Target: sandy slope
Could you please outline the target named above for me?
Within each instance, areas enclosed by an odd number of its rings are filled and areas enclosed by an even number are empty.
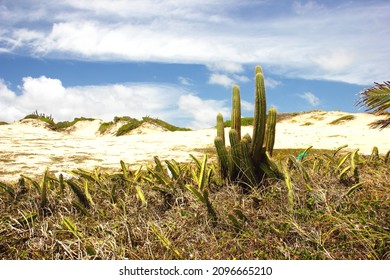
[[[12,124],[0,126],[0,181],[16,181],[21,174],[31,175],[42,174],[47,167],[53,172],[71,170],[77,168],[92,168],[99,166],[110,168],[119,168],[119,161],[123,160],[136,168],[141,164],[146,164],[153,161],[153,156],[157,155],[162,159],[174,159],[178,161],[188,161],[190,152],[199,158],[202,154],[196,150],[213,146],[213,140],[216,133],[215,129],[206,129],[194,131],[174,132],[165,131],[161,128],[146,124],[129,135],[116,137],[112,133],[101,136],[96,133],[102,121],[81,121],[65,132],[55,132],[50,130],[43,124],[36,120],[26,120]],[[390,129],[381,130],[368,128],[367,124],[379,118],[369,114],[353,114],[356,119],[337,125],[329,125],[330,122],[346,114],[342,112],[313,112],[302,114],[291,119],[277,123],[275,148],[305,148],[312,145],[316,148],[333,149],[346,144],[351,149],[359,148],[361,153],[369,154],[374,146],[378,146],[380,153],[386,153],[390,148]],[[252,135],[252,127],[243,127],[243,135],[248,132]]]

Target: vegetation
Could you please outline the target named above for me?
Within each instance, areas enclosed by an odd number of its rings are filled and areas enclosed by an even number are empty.
[[[131,131],[139,127],[142,123],[143,122],[135,119],[131,119],[125,124],[119,128],[116,134],[116,136],[119,136],[124,135]]]
[[[192,130],[188,128],[183,128],[172,125],[164,121],[157,118],[153,118],[146,116],[147,117],[143,117],[142,121],[144,122],[148,122],[154,124],[155,124],[164,128],[168,130],[169,131],[188,131]]]
[[[98,130],[99,134],[104,134],[108,129],[119,122],[126,122],[116,131],[116,136],[124,135],[140,126],[144,123],[151,123],[157,125],[170,131],[188,131],[191,129],[185,128],[181,128],[170,124],[157,118],[152,118],[147,116],[142,118],[142,120],[138,120],[134,118],[127,116],[123,116],[121,117],[115,117],[113,121],[109,122],[103,122],[100,126]],[[80,121],[93,121],[96,119],[82,117],[76,118],[72,121],[66,121],[55,123],[53,118],[51,115],[47,115],[43,113],[39,113],[36,110],[35,112],[24,117],[23,119],[37,119],[44,122],[49,124],[49,128],[56,131],[61,131],[71,127]],[[0,125],[8,123],[5,122],[0,122]]]
[[[241,138],[241,110],[240,89],[236,84],[233,88],[232,97],[232,109],[231,128],[229,132],[230,148],[225,148],[225,143],[223,119],[222,115],[218,113],[217,120],[217,135],[214,141],[218,157],[219,167],[219,171],[221,179],[233,182],[238,182],[245,187],[256,187],[260,186],[264,178],[282,178],[281,172],[271,158],[275,140],[276,108],[270,108],[267,117],[266,112],[266,101],[263,72],[260,66],[256,66],[255,73],[255,103],[253,125],[253,137],[248,134]]]
[[[361,107],[365,106],[367,107],[367,111],[371,111],[377,114],[384,114],[389,117],[386,119],[377,121],[372,123],[370,127],[383,129],[390,126],[390,115],[388,110],[390,107],[390,80],[382,84],[378,83],[374,86],[359,93],[360,97],[356,105],[360,105]]]
[[[62,131],[60,130],[64,130],[76,124],[77,122],[82,121],[92,121],[96,120],[94,118],[90,118],[80,117],[81,118],[76,118],[72,121],[69,121],[59,122],[55,124],[55,130]]]
[[[274,150],[276,110],[271,107],[267,117],[264,83],[261,67],[257,67],[253,136],[241,134],[240,89],[235,85],[232,95],[232,118],[229,136],[231,147],[225,147],[223,116],[217,115],[217,136],[215,140],[215,150],[210,150],[201,158],[192,157],[191,163],[179,163],[174,160],[161,160],[156,156],[152,164],[134,169],[121,160],[117,170],[76,170],[52,174],[49,169],[39,178],[30,178],[22,175],[17,183],[0,182],[0,259],[9,259],[230,259],[390,259],[390,199],[389,194],[390,150],[383,156],[375,146],[370,156],[360,156],[359,150],[345,151],[343,146],[335,150],[292,149]],[[120,133],[125,133],[146,121],[175,129],[164,122],[146,117],[139,121],[128,117],[124,117],[105,124],[101,130],[105,130],[111,125],[123,120],[127,123]],[[50,118],[36,114],[33,118]],[[346,121],[345,117],[334,121]]]
[[[355,119],[355,116],[351,115],[347,115],[343,116],[334,120],[335,121],[330,122],[329,124],[333,125],[337,125],[342,123],[346,121],[349,121]]]
[[[7,125],[9,123],[2,121],[0,121],[0,125]]]
[[[48,124],[50,128],[55,129],[55,123],[53,119],[52,115],[47,115],[43,113],[38,113],[38,111],[35,111],[35,112],[24,117],[23,119],[37,119]]]
[[[115,122],[103,122],[100,126],[98,130],[98,131],[100,134],[104,134],[114,123]]]
[[[236,184],[221,182],[217,171],[217,164],[208,160],[209,154],[202,159],[194,158],[192,163],[178,163],[174,161],[160,161],[156,156],[154,164],[131,171],[123,161],[116,172],[98,170],[88,171],[79,169],[69,173],[57,176],[46,171],[41,178],[22,177],[17,184],[0,183],[0,259],[248,259],[390,259],[390,215],[388,158],[373,151],[373,155],[368,157],[359,156],[358,151],[344,153],[342,147],[334,151],[323,151],[308,150],[304,159],[298,161],[297,156],[303,150],[274,150],[274,158],[287,179],[272,178],[264,181],[265,188],[261,190],[253,188],[246,192]]]

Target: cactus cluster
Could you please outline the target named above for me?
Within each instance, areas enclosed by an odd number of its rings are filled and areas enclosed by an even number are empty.
[[[221,178],[233,181],[240,181],[255,187],[261,182],[264,177],[280,177],[281,173],[271,159],[275,140],[276,112],[276,108],[270,108],[268,112],[268,119],[266,112],[266,99],[264,81],[264,77],[260,66],[256,66],[255,71],[255,101],[253,131],[252,138],[248,133],[241,138],[241,119],[240,90],[237,85],[233,86],[232,99],[232,105],[231,128],[229,132],[230,150],[225,145],[223,115],[217,114],[217,135],[214,141],[219,161]]]

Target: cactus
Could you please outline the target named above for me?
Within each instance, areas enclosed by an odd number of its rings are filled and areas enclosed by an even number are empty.
[[[236,84],[233,88],[232,95],[232,115],[231,128],[229,133],[230,149],[228,150],[225,145],[223,130],[223,119],[220,113],[217,117],[217,136],[214,142],[216,148],[219,161],[221,177],[233,181],[240,181],[253,186],[259,184],[264,177],[270,177],[273,173],[275,177],[279,177],[284,173],[277,171],[277,166],[270,158],[272,155],[275,139],[276,115],[276,108],[270,108],[267,119],[266,112],[266,99],[264,82],[264,78],[261,67],[257,66],[255,70],[256,83],[255,84],[255,105],[254,114],[253,137],[247,134],[241,138],[241,120],[240,97],[240,89]]]
[[[222,138],[223,145],[225,145],[225,141],[224,126],[223,117],[221,113],[220,112],[217,116],[217,136]]]
[[[238,86],[234,84],[233,88],[232,97],[232,111],[231,124],[231,128],[236,130],[238,135],[238,138],[241,139],[241,109],[240,94],[240,90]]]
[[[265,142],[266,151],[272,156],[275,139],[276,116],[276,109],[272,107],[272,108],[269,109],[268,113],[266,129]]]

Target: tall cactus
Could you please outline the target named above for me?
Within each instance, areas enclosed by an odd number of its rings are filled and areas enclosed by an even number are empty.
[[[232,108],[231,125],[232,129],[236,130],[238,134],[238,138],[241,139],[241,108],[240,93],[240,89],[238,85],[234,85],[233,87],[232,96]]]
[[[256,66],[255,73],[256,82],[255,85],[255,102],[253,132],[253,138],[248,133],[241,139],[241,119],[240,96],[240,89],[236,84],[233,88],[232,95],[232,115],[231,128],[229,133],[230,147],[229,151],[225,146],[224,142],[223,125],[221,129],[223,122],[222,114],[218,114],[217,119],[217,136],[214,141],[218,155],[221,173],[220,173],[223,178],[233,181],[243,181],[247,184],[254,185],[258,185],[264,177],[270,174],[282,174],[276,170],[278,166],[271,161],[268,155],[272,156],[275,139],[276,115],[276,108],[270,108],[267,119],[266,112],[266,99],[264,81],[264,77],[260,66]]]
[[[253,130],[252,153],[252,158],[255,166],[259,166],[260,162],[262,159],[263,151],[262,151],[265,134],[266,120],[266,99],[264,82],[264,78],[261,67],[257,65],[255,72],[255,102],[254,115]]]

